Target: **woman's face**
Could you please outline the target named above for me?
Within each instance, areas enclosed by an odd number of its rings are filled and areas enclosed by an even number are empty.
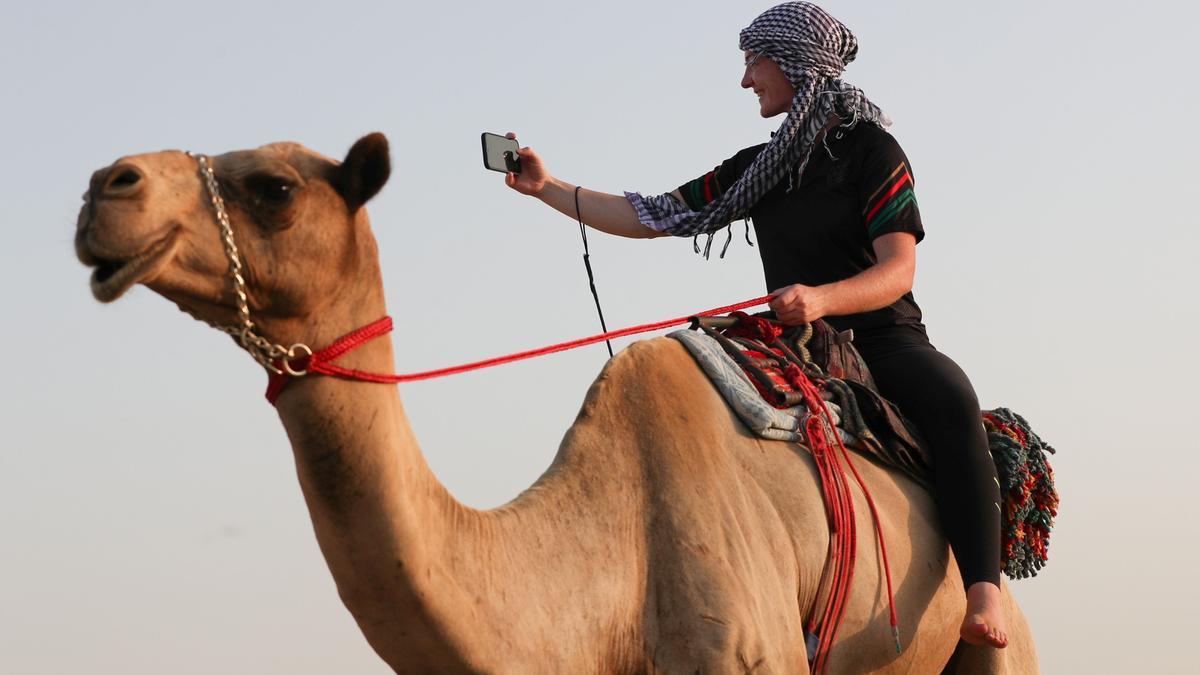
[[[759,99],[761,117],[768,118],[788,111],[795,94],[794,88],[776,62],[761,53],[747,51],[743,54],[747,65],[741,83],[742,88],[752,89]]]

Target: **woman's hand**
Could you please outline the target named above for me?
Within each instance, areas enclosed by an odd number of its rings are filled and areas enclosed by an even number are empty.
[[[773,292],[769,305],[781,321],[789,325],[801,324],[829,316],[844,316],[872,311],[889,306],[911,290],[915,271],[915,255],[916,236],[909,232],[895,232],[879,236],[872,243],[878,262],[849,278],[815,287],[798,284],[786,286]]]
[[[812,287],[799,284],[795,284],[773,291],[769,306],[776,314],[778,319],[786,325],[796,325],[813,322],[825,316],[827,312],[825,292],[819,287]]]
[[[539,196],[550,177],[543,164],[540,156],[529,147],[524,147],[517,150],[522,172],[518,174],[510,172],[506,174],[505,181],[509,187],[523,194],[533,196]],[[516,141],[516,133],[508,132],[505,137]]]

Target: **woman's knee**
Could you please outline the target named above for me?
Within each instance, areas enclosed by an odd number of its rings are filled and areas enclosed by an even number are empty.
[[[946,412],[967,412],[977,416],[980,410],[978,398],[975,389],[963,370],[952,360],[938,352],[932,352],[927,361],[923,374],[925,389],[932,398],[938,400],[939,406],[944,407]]]

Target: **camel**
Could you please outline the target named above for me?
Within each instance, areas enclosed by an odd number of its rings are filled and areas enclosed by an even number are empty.
[[[342,599],[373,649],[397,673],[809,673],[802,625],[813,610],[830,537],[813,462],[803,447],[756,438],[741,424],[677,340],[658,338],[634,343],[608,362],[590,388],[551,465],[534,484],[506,505],[483,512],[458,503],[430,471],[405,414],[397,387],[312,375],[294,378],[276,401],[320,548]],[[384,186],[391,172],[387,140],[376,132],[358,140],[340,163],[293,143],[277,143],[210,159],[244,268],[245,310],[240,308],[221,232],[198,159],[179,150],[127,156],[93,174],[78,221],[75,243],[78,259],[92,268],[92,295],[109,303],[140,282],[206,323],[235,327],[248,315],[267,342],[320,347],[387,314],[377,250],[364,204]],[[1002,651],[958,644],[965,594],[928,493],[900,474],[859,457],[857,465],[879,506],[896,586],[904,650],[898,654],[888,629],[887,602],[873,524],[857,492],[859,558],[844,623],[832,649],[829,673],[1036,673],[1037,658],[1029,627],[1005,585],[1011,645]],[[394,372],[391,340],[377,339],[341,358],[339,365],[374,372]]]

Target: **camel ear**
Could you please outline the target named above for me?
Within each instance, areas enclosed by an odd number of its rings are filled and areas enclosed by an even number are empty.
[[[390,161],[388,141],[382,133],[376,132],[362,137],[352,147],[334,175],[333,186],[343,198],[350,212],[354,213],[380,190],[390,177]]]

